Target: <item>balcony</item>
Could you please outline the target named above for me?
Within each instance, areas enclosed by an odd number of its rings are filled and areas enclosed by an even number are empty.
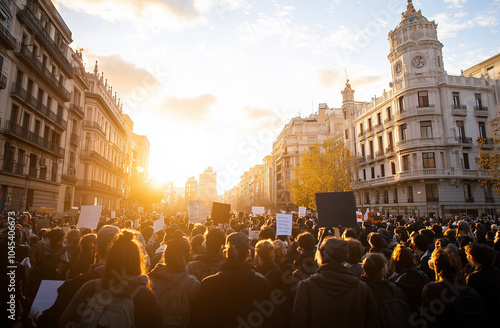
[[[472,145],[473,141],[471,137],[459,137],[458,139],[458,143],[463,145],[463,147],[472,147]]]
[[[381,131],[384,127],[385,126],[381,124],[377,124],[376,126],[375,124],[374,130],[375,128],[375,132],[377,132]]]
[[[393,122],[393,118],[391,117],[386,119],[385,118],[384,123],[385,125],[389,123]]]
[[[91,150],[82,150],[81,153],[81,158],[84,159],[90,159],[95,161],[105,166],[111,170],[116,174],[120,175],[118,176],[124,177],[127,175],[126,171],[117,165],[115,165],[110,161],[106,159],[106,158],[95,151]]]
[[[366,162],[366,160],[365,156],[360,156],[359,158],[358,156],[358,160],[361,164],[362,163]]]
[[[466,197],[465,200],[466,203],[473,203],[474,202],[474,198],[472,197]]]
[[[495,148],[493,147],[495,146],[494,139],[492,138],[477,138],[476,140],[478,143],[480,148],[489,149]]]
[[[394,148],[391,144],[390,146],[386,147],[386,154],[389,154],[394,152]]]
[[[428,202],[439,202],[439,198],[437,197],[427,197],[426,200]]]
[[[382,150],[380,150],[375,153],[377,154],[375,154],[377,158],[380,157],[384,156],[384,151]]]
[[[7,121],[7,127],[4,132],[20,139],[29,143],[43,151],[49,152],[58,157],[63,157],[64,153],[64,149],[47,139],[43,138],[36,134],[23,127],[18,125],[11,121]]]
[[[17,83],[13,83],[11,91],[11,96],[15,96],[29,106],[34,110],[41,114],[51,121],[56,124],[63,129],[65,129],[67,125],[67,121],[63,119],[62,115],[54,113],[51,109],[46,106],[40,101],[34,97],[25,90]]]
[[[64,55],[63,53],[45,30],[45,29],[37,18],[34,14],[28,7],[29,6],[24,6],[23,10],[19,10],[17,15],[19,19],[30,27],[35,33],[38,38],[42,41],[45,46],[51,53],[56,60],[69,77],[72,78],[74,73],[74,69],[69,61]]]
[[[358,134],[358,137],[362,137],[366,135],[366,130],[362,131],[361,130]]]
[[[489,115],[488,107],[484,106],[474,106],[474,116],[477,117],[488,117]]]
[[[7,29],[7,28],[0,24],[0,44],[2,44],[7,50],[11,50],[15,49],[16,43],[16,41],[14,37]]]
[[[417,105],[417,107],[416,108],[420,110],[421,109],[434,109],[435,107],[435,105],[433,104],[427,104],[423,105]]]
[[[69,109],[73,111],[78,114],[81,118],[84,118],[85,116],[83,109],[79,106],[75,104],[71,104]]]
[[[80,145],[79,144],[79,135],[74,133],[71,133],[70,138],[70,143],[76,146]]]
[[[417,147],[421,147],[434,146],[438,144],[439,140],[439,138],[415,138],[411,139],[408,139],[397,142],[397,150],[401,150],[411,148]]]
[[[467,106],[465,105],[459,105],[453,104],[452,106],[451,104],[452,114],[452,115],[459,116],[467,116]]]
[[[492,197],[485,197],[485,202],[488,203],[494,203],[494,198]]]
[[[0,89],[5,89],[7,84],[7,77],[5,75],[1,74],[0,79]]]
[[[8,160],[4,160],[3,164],[2,171],[19,175],[23,175],[24,173],[24,165],[20,163],[15,163],[14,161]]]
[[[38,60],[34,53],[28,49],[28,46],[22,44],[18,44],[16,55],[23,59],[26,63],[32,67],[41,77],[45,78],[51,88],[66,102],[70,100],[70,94],[63,85],[60,80],[57,80],[56,78],[46,67],[40,60]]]
[[[83,123],[83,127],[94,129],[98,130],[100,132],[104,135],[103,129],[102,128],[100,124],[96,122],[88,120],[84,120]]]
[[[94,189],[101,192],[103,191],[108,192],[115,194],[119,196],[123,196],[123,190],[118,188],[114,188],[106,184],[93,180],[78,180],[77,183],[77,187],[87,188]]]
[[[374,155],[373,154],[369,154],[366,156],[368,161],[373,160],[374,159]]]

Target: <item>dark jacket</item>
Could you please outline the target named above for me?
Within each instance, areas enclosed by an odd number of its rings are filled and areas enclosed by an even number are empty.
[[[188,274],[186,270],[179,272],[172,271],[163,264],[157,264],[153,271],[149,274],[151,291],[152,290],[160,301],[163,295],[177,286],[182,286],[182,290],[179,288],[179,293],[184,293],[187,297],[187,308],[185,307],[179,309],[178,315],[185,313],[191,313],[196,296],[200,286],[200,282],[192,275]],[[189,316],[182,316],[187,319],[187,323],[189,320]],[[178,311],[172,310],[170,310],[176,312]],[[165,313],[163,313],[164,317]]]
[[[104,264],[96,263],[91,266],[89,271],[63,283],[57,290],[58,295],[54,303],[50,308],[46,309],[38,319],[37,328],[49,328],[56,327],[62,314],[78,290],[88,281],[99,278],[102,278],[104,271]]]
[[[192,275],[196,277],[200,282],[206,277],[214,274],[220,271],[222,264],[225,263],[225,259],[223,258],[222,254],[218,253],[216,254],[200,254],[196,256],[194,260],[188,263],[188,272]]]
[[[190,327],[215,327],[219,328],[252,327],[256,323],[249,320],[261,319],[259,327],[283,327],[282,316],[278,305],[285,301],[284,296],[278,292],[273,292],[267,280],[260,274],[255,272],[247,263],[225,263],[217,274],[207,277],[202,281],[191,319]]]
[[[405,270],[402,274],[395,278],[393,282],[400,288],[403,290],[413,310],[418,311],[420,307],[422,300],[422,290],[425,285],[430,282],[427,275],[422,271],[414,267]]]
[[[306,279],[311,275],[315,273],[318,268],[318,264],[315,260],[315,249],[310,251],[306,251],[300,254],[293,264],[294,271],[293,274],[293,280],[298,284],[299,281]]]
[[[122,280],[107,290],[115,296],[122,297],[127,297],[140,286],[144,286],[138,291],[133,299],[135,328],[162,327],[163,320],[160,306],[156,295],[146,287],[148,283],[148,276],[141,275]],[[82,315],[87,303],[98,290],[96,284],[96,280],[90,280],[81,287],[75,295],[62,315],[59,324],[59,328],[66,328],[68,324],[73,323],[79,324],[82,319]]]
[[[367,284],[355,277],[351,270],[338,263],[332,263],[321,266],[316,272],[307,279],[300,282],[298,287],[293,310],[292,323],[292,327],[302,328],[325,327],[379,327],[379,318],[376,305],[371,292]]]
[[[493,320],[497,317],[498,311],[500,308],[500,269],[493,266],[480,266],[474,270],[467,280],[467,284],[471,287],[475,289],[482,298],[484,300],[488,316]]]

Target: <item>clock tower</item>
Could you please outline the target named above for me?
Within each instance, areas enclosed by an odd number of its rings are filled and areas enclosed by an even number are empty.
[[[442,57],[442,44],[437,37],[437,25],[434,21],[430,22],[422,15],[420,10],[416,11],[411,0],[408,0],[407,9],[402,15],[402,19],[400,23],[394,30],[389,33],[390,51],[388,58],[391,64],[391,69],[394,87],[397,91],[411,86],[418,80],[424,80],[428,82],[432,81],[437,82],[445,74]]]

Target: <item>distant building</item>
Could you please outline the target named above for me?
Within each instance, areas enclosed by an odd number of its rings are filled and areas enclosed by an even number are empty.
[[[204,170],[202,174],[199,175],[198,196],[198,200],[211,202],[216,201],[218,195],[217,190],[217,174],[213,171],[212,167],[208,167],[208,168]]]
[[[137,170],[146,174],[146,177],[149,173],[149,163],[150,143],[148,138],[144,135],[140,135],[133,133],[134,146],[133,153],[133,157],[135,161],[136,167]]]
[[[495,99],[497,107],[497,115],[500,115],[500,53],[494,56],[493,56],[470,68],[463,71],[463,75],[468,76],[472,76],[478,78],[485,77],[488,81],[494,88]]]
[[[185,201],[187,202],[195,200],[198,200],[198,182],[197,182],[195,177],[194,176],[189,178],[188,179],[185,184]]]

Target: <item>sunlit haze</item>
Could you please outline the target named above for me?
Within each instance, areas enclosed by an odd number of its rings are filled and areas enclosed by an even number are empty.
[[[132,117],[135,133],[147,135],[151,143],[150,158],[150,174],[158,181],[173,181],[176,186],[183,187],[188,177],[198,175],[208,166],[212,166],[219,176],[219,194],[237,184],[243,171],[260,162],[264,156],[271,153],[272,143],[288,120],[296,115],[306,116],[316,111],[320,102],[336,108],[341,106],[341,90],[345,85],[346,73],[356,93],[356,99],[368,101],[389,89],[390,77],[388,32],[400,22],[407,0],[322,1],[176,0],[53,0],[73,34],[72,49],[83,49],[87,70],[92,72],[97,59],[100,70],[124,103],[124,111]],[[444,45],[445,68],[449,74],[456,74],[499,52],[498,41],[499,35],[500,0],[421,0],[412,2],[428,19],[438,22],[438,38]]]

